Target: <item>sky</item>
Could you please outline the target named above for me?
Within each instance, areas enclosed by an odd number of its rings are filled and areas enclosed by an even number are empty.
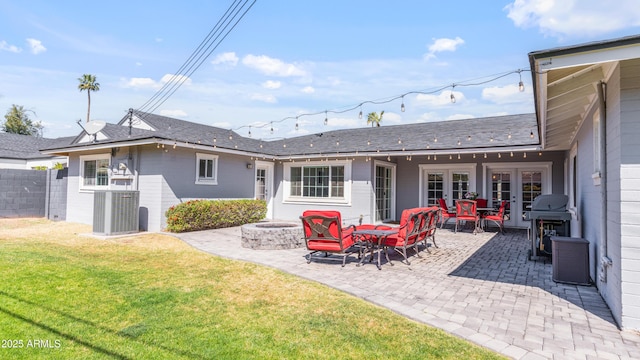
[[[279,139],[337,129],[367,127],[367,113],[384,111],[381,126],[534,112],[528,52],[640,34],[640,7],[637,0],[508,0],[408,1],[333,0],[315,1],[255,0],[124,1],[116,0],[99,2],[31,0],[12,1],[0,0],[0,112],[6,113],[13,104],[24,106],[32,120],[42,122],[45,137],[73,136],[82,131],[76,122],[87,118],[87,93],[78,91],[78,78],[85,74],[95,74],[101,90],[91,93],[91,119],[117,123],[130,108],[149,110],[148,102],[169,80],[180,80],[181,86],[162,103],[152,107],[154,113],[233,130],[243,135],[261,139]],[[197,59],[186,62],[233,4],[245,15]],[[526,87],[521,93],[517,86],[521,79]]]

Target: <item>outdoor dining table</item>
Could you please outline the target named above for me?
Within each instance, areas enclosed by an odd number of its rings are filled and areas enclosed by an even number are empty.
[[[370,252],[370,261],[372,261],[374,252],[377,251],[377,266],[380,271],[381,269],[381,258],[380,260],[381,253],[384,249],[384,242],[385,238],[398,232],[398,229],[360,229],[354,231],[352,234],[360,246],[364,246],[365,251],[361,253],[360,261],[357,266],[361,266],[364,262],[365,255],[368,249]],[[388,254],[387,259],[388,261]]]

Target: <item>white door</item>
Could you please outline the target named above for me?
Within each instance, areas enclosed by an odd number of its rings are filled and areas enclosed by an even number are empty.
[[[530,225],[529,221],[524,221],[523,216],[525,212],[530,211],[530,206],[532,202],[538,195],[551,193],[552,185],[551,163],[544,163],[514,163],[484,164],[486,167],[485,190],[488,196],[489,206],[497,207],[502,200],[509,200],[509,210],[505,212],[508,216],[505,219],[505,226],[512,227],[526,228]]]
[[[375,222],[381,222],[392,220],[395,216],[394,186],[395,180],[395,165],[384,163],[377,161],[375,167],[375,183],[374,187],[375,191]]]
[[[512,227],[516,226],[516,220],[511,214],[512,205],[517,203],[516,171],[512,169],[497,169],[489,171],[489,179],[488,183],[489,187],[488,198],[488,207],[499,207],[502,201],[508,201],[509,205],[505,210],[505,220],[504,222],[506,227]]]
[[[256,161],[255,186],[255,199],[264,200],[267,204],[267,213],[266,218],[270,219],[273,218],[273,173],[274,165],[268,162]]]
[[[438,199],[443,198],[450,209],[455,209],[455,200],[464,199],[467,192],[472,191],[476,191],[475,186],[475,164],[454,166],[450,165],[420,165],[422,170],[420,174],[421,180],[420,195],[420,206],[430,206],[439,205]]]

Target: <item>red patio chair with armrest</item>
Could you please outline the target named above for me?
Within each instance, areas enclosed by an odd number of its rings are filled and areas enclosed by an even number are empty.
[[[443,227],[450,218],[455,218],[456,214],[448,209],[445,199],[441,198],[438,199],[438,200],[441,211],[440,212],[440,228],[444,228]]]
[[[301,219],[303,227],[303,233],[306,246],[310,253],[308,254],[307,263],[311,263],[312,254],[319,252],[324,252],[327,257],[330,253],[343,256],[342,266],[344,267],[346,263],[346,257],[351,254],[348,250],[355,244],[355,240],[351,233],[356,229],[355,225],[351,225],[345,228],[342,227],[341,215],[339,211],[325,210],[308,210],[303,212]]]
[[[420,236],[420,232],[422,228],[422,224],[426,222],[424,212],[418,208],[413,209],[405,209],[402,213],[399,227],[397,228],[398,232],[389,236],[385,237],[383,245],[387,248],[392,248],[397,252],[402,255],[407,264],[410,265],[407,255],[407,249],[412,248],[416,251],[416,255],[420,257],[417,246],[421,240]]]
[[[501,233],[504,233],[504,219],[505,211],[508,205],[509,205],[508,201],[504,200],[503,200],[497,212],[491,212],[486,214],[482,217],[483,221],[487,221],[488,220],[492,221],[498,226]]]
[[[438,248],[435,239],[435,234],[437,227],[437,222],[440,210],[439,208],[435,207],[425,208],[423,212],[425,216],[425,221],[423,222],[423,226],[420,232],[421,241],[423,241],[426,249],[430,251],[428,247],[428,241],[430,238],[434,245],[434,247]]]
[[[477,205],[476,201],[472,200],[456,200],[456,221],[455,228],[454,232],[457,232],[458,226],[459,221],[473,221],[474,225],[473,233],[476,234],[478,230],[479,222],[480,218],[477,212]]]

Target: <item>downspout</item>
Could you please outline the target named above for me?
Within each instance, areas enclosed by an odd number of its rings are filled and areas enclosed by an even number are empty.
[[[608,256],[607,219],[608,208],[607,199],[607,172],[606,151],[607,147],[606,138],[606,82],[600,81],[597,88],[600,112],[599,125],[599,136],[600,186],[602,209],[600,229],[600,243],[599,280],[603,283],[607,283],[607,270],[612,265],[612,261]]]

